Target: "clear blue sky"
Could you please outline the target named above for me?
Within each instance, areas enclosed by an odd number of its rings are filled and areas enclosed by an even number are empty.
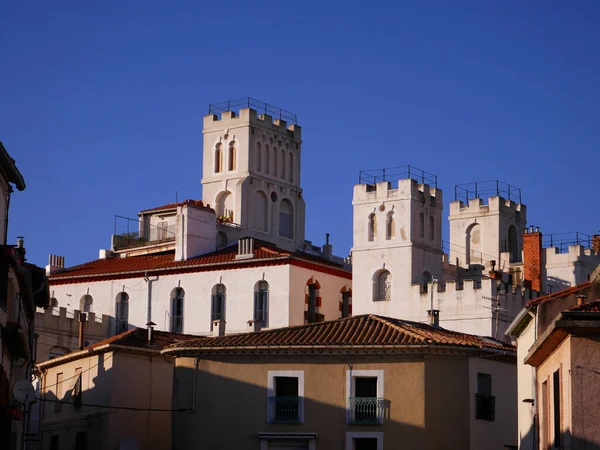
[[[12,196],[8,240],[25,235],[29,261],[45,266],[48,253],[64,255],[68,266],[97,258],[99,248],[109,248],[115,214],[135,217],[139,210],[174,201],[176,190],[182,198],[201,198],[202,119],[208,104],[250,95],[298,114],[303,130],[302,181],[307,207],[307,238],[320,245],[330,231],[335,253],[346,255],[352,243],[352,192],[359,170],[411,164],[439,175],[446,211],[456,183],[499,178],[522,188],[530,222],[546,233],[577,231],[592,233],[600,231],[599,185],[600,3],[595,1],[345,2],[121,1],[36,1],[4,0],[0,6],[0,138],[24,175],[28,188]]]

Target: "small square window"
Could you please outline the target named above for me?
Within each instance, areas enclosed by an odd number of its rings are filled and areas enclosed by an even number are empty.
[[[346,443],[345,450],[383,450],[383,432],[346,432]]]

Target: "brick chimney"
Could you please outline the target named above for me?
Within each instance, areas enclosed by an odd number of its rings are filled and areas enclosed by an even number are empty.
[[[532,290],[538,291],[542,291],[542,279],[541,275],[542,263],[542,235],[538,228],[530,226],[523,235],[523,254],[524,280],[529,282]]]
[[[592,236],[592,248],[595,253],[600,254],[600,234],[597,234]]]

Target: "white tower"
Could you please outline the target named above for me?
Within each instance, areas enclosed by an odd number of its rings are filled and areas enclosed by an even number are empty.
[[[305,234],[305,206],[300,185],[301,129],[296,123],[288,125],[284,119],[295,121],[295,115],[248,98],[243,100],[238,114],[234,111],[234,105],[240,106],[240,101],[211,106],[208,115],[204,117],[203,191],[203,200],[214,208],[219,219],[217,245],[221,247],[241,237],[252,237],[273,243],[279,247],[294,251],[303,245]],[[274,120],[269,113],[279,117]],[[257,109],[266,113],[259,115]]]
[[[441,190],[410,178],[415,175],[415,169],[408,167],[408,178],[399,180],[395,190],[389,181],[375,182],[388,176],[375,176],[373,182],[355,185],[353,198],[354,230],[352,255],[353,271],[353,314],[373,313],[387,316],[408,318],[426,314],[417,303],[411,302],[411,284],[427,283],[433,278],[440,278],[442,274],[442,260],[441,239],[443,199]],[[432,176],[421,180],[435,183],[436,177]],[[419,175],[427,174],[418,170]]]
[[[509,263],[520,262],[522,258],[523,241],[522,236],[526,227],[526,207],[520,200],[520,189],[499,181],[456,186],[456,200],[450,203],[449,219],[450,229],[450,263],[465,268],[471,265],[489,266],[490,261],[494,260],[498,269],[508,271]],[[486,204],[480,199],[482,195],[489,196]],[[462,200],[469,201],[466,205]]]

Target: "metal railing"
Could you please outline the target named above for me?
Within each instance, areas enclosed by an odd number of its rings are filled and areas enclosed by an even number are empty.
[[[475,182],[463,184],[455,185],[455,201],[461,201],[466,204],[468,200],[476,198],[485,199],[490,197],[499,196],[506,200],[510,200],[519,204],[522,202],[521,189],[499,180],[493,180],[491,181]]]
[[[277,396],[273,397],[269,397],[269,415],[271,423],[300,423],[301,417],[302,398],[297,396]]]
[[[250,108],[255,110],[259,113],[269,115],[274,118],[278,118],[290,123],[297,124],[297,116],[296,114],[258,100],[248,97],[246,97],[209,105],[208,114],[218,115],[220,119],[222,113],[228,111],[239,112],[239,110],[246,108]]]
[[[384,414],[384,399],[376,397],[349,397],[349,424],[379,424],[383,422]]]
[[[374,185],[378,183],[387,181],[392,182],[396,182],[401,179],[413,179],[423,184],[427,184],[436,188],[437,188],[437,175],[425,171],[409,165],[379,169],[367,170],[359,171],[359,184],[363,184]]]
[[[542,237],[542,247],[556,247],[559,251],[559,253],[566,253],[569,251],[569,247],[575,245],[580,245],[586,248],[592,248],[592,244],[593,240],[592,236],[581,232],[569,232],[567,233],[559,233],[544,235]]]
[[[176,237],[177,225],[159,226],[150,224],[148,235],[140,233],[141,223],[139,220],[116,215],[115,218],[115,226],[113,236],[113,248],[116,250],[127,248],[131,248],[140,247],[151,244],[174,241]]]

